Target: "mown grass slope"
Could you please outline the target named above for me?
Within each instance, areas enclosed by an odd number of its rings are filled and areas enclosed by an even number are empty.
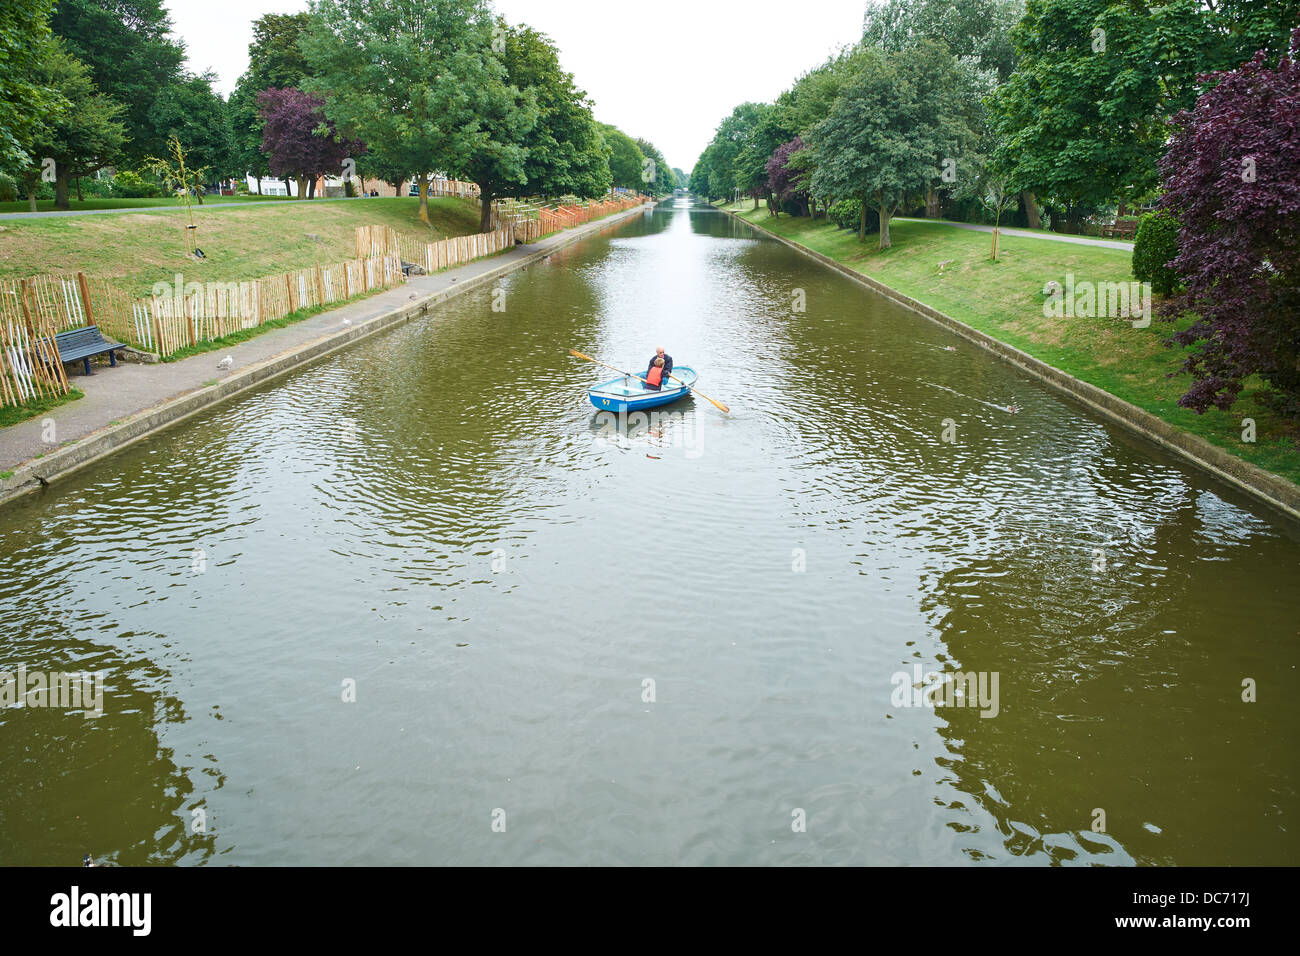
[[[398,197],[305,203],[261,202],[194,207],[198,243],[207,258],[200,260],[187,256],[187,216],[183,208],[82,216],[0,220],[0,280],[40,273],[81,271],[111,279],[114,285],[130,294],[146,295],[157,281],[173,282],[176,273],[182,273],[184,282],[226,282],[252,279],[313,265],[333,263],[355,256],[354,229],[360,225],[387,224],[408,236],[433,240],[478,232],[479,216],[476,202],[450,197],[430,198],[430,226],[419,222],[417,198]]]
[[[890,224],[892,248],[880,251],[876,234],[859,243],[856,235],[822,220],[770,216],[766,209],[751,210],[743,203],[740,217],[829,257],[1155,415],[1290,481],[1300,483],[1300,437],[1295,424],[1279,418],[1254,400],[1263,383],[1253,380],[1229,413],[1212,409],[1201,416],[1177,404],[1191,380],[1178,372],[1186,351],[1166,344],[1175,326],[1156,317],[1147,328],[1136,328],[1127,320],[1108,317],[1050,317],[1044,314],[1044,285],[1052,279],[1063,284],[1069,272],[1076,282],[1131,282],[1131,252],[1027,237],[1001,235],[999,262],[990,260],[991,236],[935,222],[897,221]],[[1245,418],[1255,419],[1255,442],[1242,440]]]

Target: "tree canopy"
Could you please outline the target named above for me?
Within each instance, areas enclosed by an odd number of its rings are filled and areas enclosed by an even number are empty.
[[[546,36],[529,27],[512,27],[504,35],[504,57],[509,78],[516,87],[533,92],[537,110],[536,122],[522,139],[526,153],[523,165],[525,182],[529,191],[547,196],[571,194],[586,198],[602,195],[611,185],[609,162],[599,127],[592,115],[591,105],[584,91],[578,89],[571,74],[562,69],[557,50]]]
[[[183,77],[184,46],[171,36],[171,20],[161,0],[58,0],[51,22],[54,32],[65,40],[68,51],[88,66],[95,88],[124,107],[123,120],[128,138],[124,148],[128,160],[137,161],[145,156],[165,152],[168,132],[159,123],[154,109],[160,95]]]
[[[476,126],[475,147],[455,170],[479,186],[481,211],[480,229],[485,232],[491,230],[491,204],[494,199],[520,191],[528,182],[525,165],[529,152],[526,141],[537,125],[538,109],[535,89],[524,83],[522,89],[508,67],[511,62],[522,68],[527,66],[527,55],[520,49],[520,56],[512,58],[508,54],[510,29],[502,22],[497,22],[486,29],[480,38],[483,67],[473,95],[473,112]],[[494,49],[493,38],[501,49]]]
[[[1196,347],[1184,366],[1195,381],[1179,403],[1200,412],[1212,406],[1227,410],[1240,392],[1245,378],[1258,372],[1271,386],[1270,403],[1290,418],[1300,417],[1300,176],[1300,30],[1292,34],[1291,58],[1284,56],[1271,68],[1263,51],[1236,71],[1217,74],[1192,108],[1175,116],[1173,139],[1160,165],[1165,189],[1161,204],[1175,214],[1180,224],[1177,256],[1171,265],[1187,286],[1186,300],[1173,302],[1173,315],[1189,308],[1197,320],[1174,336],[1178,342]]]
[[[955,60],[942,45],[926,39],[897,54],[872,49],[853,79],[845,86],[827,118],[811,130],[810,137],[819,161],[811,180],[811,193],[820,199],[852,197],[878,212],[880,219],[880,249],[890,247],[889,220],[910,196],[924,190],[929,182],[940,175],[942,158],[955,156],[970,133],[958,104],[959,75]]]
[[[31,156],[22,143],[30,141],[42,122],[68,107],[54,90],[40,82],[38,72],[48,52],[51,33],[48,22],[54,0],[7,0],[0,8],[0,62],[5,66],[0,72],[0,114],[5,118],[0,127],[0,168],[19,168],[38,158]]]
[[[325,112],[344,134],[372,145],[393,163],[409,168],[419,182],[421,221],[428,222],[427,198],[429,173],[466,169],[476,149],[492,140],[481,108],[484,96],[496,96],[505,69],[498,58],[483,56],[484,35],[491,33],[492,23],[483,0],[312,0],[312,20],[300,43],[311,74],[302,81],[304,89],[326,97]]]
[[[604,142],[609,151],[608,164],[614,186],[630,189],[641,189],[644,184],[641,179],[644,168],[645,156],[632,138],[615,127],[607,124],[601,124],[601,131]]]
[[[34,129],[24,149],[33,159],[23,167],[22,175],[30,199],[34,194],[35,183],[42,173],[42,161],[47,158],[54,160],[56,208],[69,209],[69,184],[73,178],[88,174],[109,163],[120,153],[126,134],[121,118],[124,111],[122,106],[96,90],[88,67],[71,54],[61,41],[54,40],[46,46],[44,54],[31,75],[35,81],[64,101],[68,107],[47,119]]]
[[[340,171],[344,158],[360,151],[360,144],[341,139],[324,115],[322,98],[294,88],[276,89],[271,87],[258,95],[259,114],[263,123],[264,140],[263,151],[267,154],[269,170],[277,176],[289,176],[298,180],[298,199],[307,198],[307,181],[321,175]]]

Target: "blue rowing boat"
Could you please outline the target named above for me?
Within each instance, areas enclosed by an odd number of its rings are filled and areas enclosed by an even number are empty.
[[[621,376],[602,383],[589,390],[589,397],[593,406],[602,411],[620,412],[642,410],[666,405],[685,396],[696,382],[698,375],[694,369],[684,366],[675,366],[672,373],[681,383],[667,377],[665,387],[658,391],[648,389],[639,378],[631,376]]]

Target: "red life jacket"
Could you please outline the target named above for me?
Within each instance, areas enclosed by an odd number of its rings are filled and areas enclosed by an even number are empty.
[[[663,371],[662,367],[652,366],[647,374],[646,379],[650,384],[657,387],[661,385],[663,376]]]

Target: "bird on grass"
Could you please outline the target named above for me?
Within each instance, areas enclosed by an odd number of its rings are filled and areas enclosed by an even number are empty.
[[[218,363],[217,369],[230,369],[233,365],[233,355],[229,355]]]

